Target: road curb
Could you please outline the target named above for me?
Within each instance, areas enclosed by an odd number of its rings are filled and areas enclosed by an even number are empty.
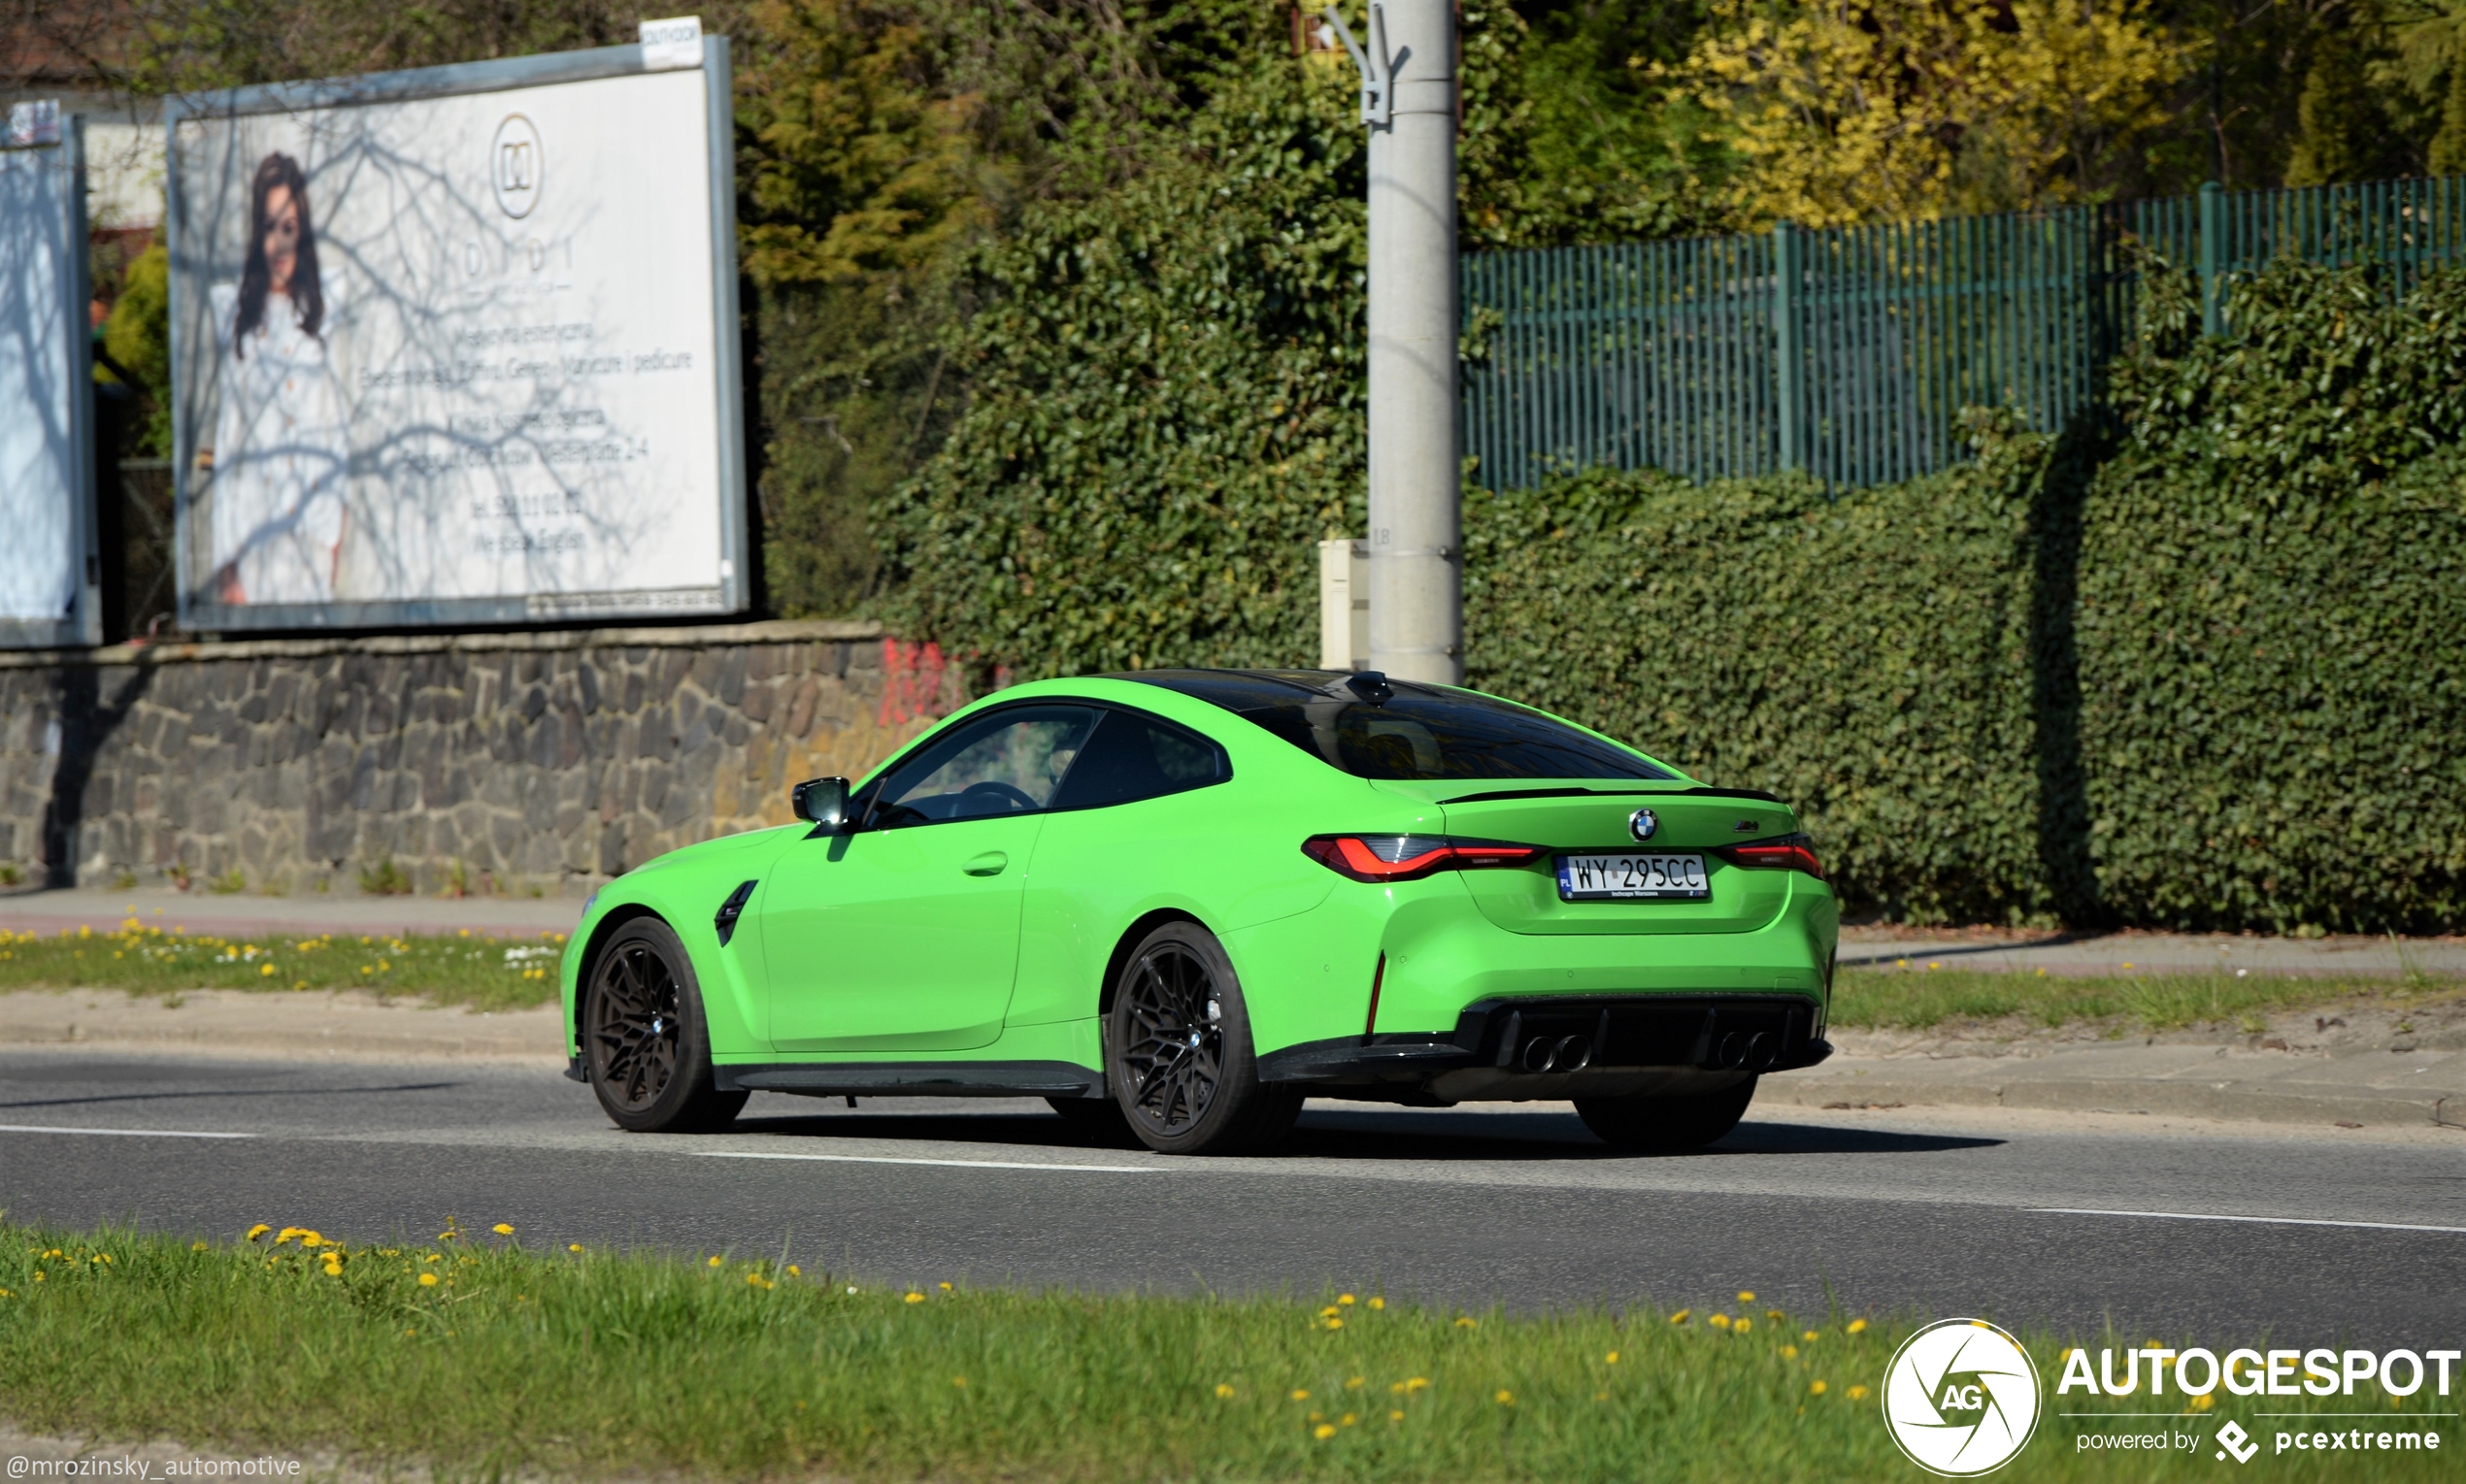
[[[2261,1123],[2350,1123],[2367,1126],[2436,1125],[2466,1130],[2466,1095],[2429,1088],[2419,1093],[2361,1088],[2304,1090],[2246,1082],[2099,1078],[2013,1078],[2002,1081],[1944,1081],[1894,1075],[1889,1070],[1813,1077],[1780,1076],[1766,1080],[1758,1090],[1757,1105],[1852,1108],[1896,1105],[1990,1106],[2049,1110],[2159,1114]]]

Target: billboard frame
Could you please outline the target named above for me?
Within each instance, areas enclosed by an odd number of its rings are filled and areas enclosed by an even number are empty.
[[[102,625],[97,497],[98,460],[94,397],[87,217],[85,205],[84,118],[72,114],[62,118],[58,144],[8,149],[13,154],[59,150],[68,184],[60,228],[65,271],[58,276],[63,292],[59,312],[69,352],[68,436],[72,509],[69,544],[75,607],[68,616],[45,619],[0,618],[0,650],[91,647],[102,642]]]
[[[729,38],[714,35],[702,38],[709,148],[711,231],[719,486],[720,607],[672,613],[574,602],[544,613],[530,595],[307,604],[228,605],[207,596],[191,560],[189,530],[196,498],[195,441],[183,395],[173,396],[174,545],[179,625],[187,632],[418,629],[581,623],[724,620],[749,611],[751,595],[737,233],[733,99]],[[187,278],[181,256],[187,217],[179,160],[179,129],[183,122],[441,98],[691,69],[645,66],[640,43],[599,49],[171,96],[164,103],[166,242],[172,256],[172,365],[190,365],[180,297]]]

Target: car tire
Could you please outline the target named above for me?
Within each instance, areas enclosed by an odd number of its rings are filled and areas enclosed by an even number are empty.
[[[1576,1109],[1586,1126],[1609,1144],[1630,1151],[1674,1153],[1701,1149],[1731,1132],[1742,1118],[1756,1092],[1757,1078],[1750,1074],[1732,1087],[1702,1094],[1575,1099]]]
[[[1300,1089],[1261,1082],[1244,998],[1230,961],[1215,938],[1195,923],[1176,920],[1148,933],[1127,957],[1115,985],[1106,1037],[1109,1084],[1130,1131],[1150,1149],[1169,1154],[1222,1155],[1261,1148],[1289,1131],[1301,1107]]]
[[[623,1130],[646,1133],[705,1132],[726,1126],[744,1106],[749,1094],[716,1090],[706,1017],[691,962],[676,934],[657,918],[645,916],[626,921],[602,946],[587,969],[580,1016],[587,1079],[608,1116]]]

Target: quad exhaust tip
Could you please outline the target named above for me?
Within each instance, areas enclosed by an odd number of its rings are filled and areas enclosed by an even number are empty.
[[[1538,1073],[1554,1072],[1567,1072],[1582,1071],[1589,1064],[1593,1049],[1589,1036],[1572,1034],[1561,1037],[1536,1037],[1526,1043],[1521,1056],[1521,1063],[1525,1071]]]

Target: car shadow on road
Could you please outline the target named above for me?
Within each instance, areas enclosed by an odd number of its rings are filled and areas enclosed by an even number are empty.
[[[1305,1111],[1295,1131],[1269,1152],[1278,1159],[1376,1160],[1419,1162],[1550,1161],[1609,1162],[1677,1158],[1732,1158],[1798,1154],[1925,1154],[1999,1145],[2004,1139],[1751,1120],[1708,1149],[1683,1155],[1638,1154],[1605,1145],[1571,1112],[1489,1112],[1472,1109],[1410,1109],[1374,1106],[1313,1106]],[[893,1142],[936,1142],[1063,1150],[1143,1148],[1127,1138],[1103,1138],[1050,1112],[1022,1106],[944,1111],[841,1110],[740,1116],[728,1134]]]

